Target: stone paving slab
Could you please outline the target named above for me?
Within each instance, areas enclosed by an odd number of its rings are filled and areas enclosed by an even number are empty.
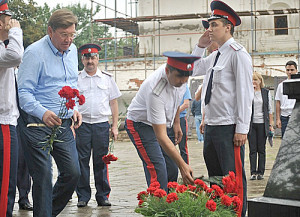
[[[91,177],[92,197],[88,204],[88,206],[84,208],[77,208],[77,196],[75,192],[72,198],[59,217],[67,217],[71,216],[78,217],[137,217],[142,215],[135,213],[134,210],[138,202],[136,198],[137,194],[141,191],[146,190],[147,187],[144,175],[142,163],[132,143],[128,141],[124,142],[119,141],[115,143],[114,153],[120,160],[110,163],[109,168],[110,181],[112,190],[110,196],[111,207],[98,207],[94,196],[95,192],[93,176]],[[248,144],[246,144],[245,163],[248,186],[248,198],[252,198],[262,196],[281,142],[281,139],[275,138],[273,147],[271,148],[267,143],[267,151],[265,179],[261,180],[250,181],[249,178],[250,177],[249,152]],[[194,171],[194,176],[198,177],[202,175],[207,176],[207,173],[203,157],[203,144],[199,143],[195,140],[188,140],[190,159],[190,163]],[[16,217],[33,217],[32,212],[20,210],[16,201],[13,216]],[[57,176],[57,170],[54,165],[54,181]]]

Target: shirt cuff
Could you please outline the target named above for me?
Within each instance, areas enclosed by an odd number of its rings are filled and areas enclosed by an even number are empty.
[[[196,44],[192,53],[192,55],[201,56],[201,58],[204,54],[206,48],[202,48],[198,47],[198,44]]]
[[[41,120],[43,120],[43,116],[44,114],[47,110],[47,109],[41,106],[37,107],[33,112],[33,116],[35,116],[39,118]]]
[[[235,133],[244,134],[248,134],[249,130],[249,128],[250,122],[247,126],[247,124],[237,124],[236,127]]]

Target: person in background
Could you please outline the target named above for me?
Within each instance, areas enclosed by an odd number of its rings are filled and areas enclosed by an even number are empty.
[[[78,151],[81,174],[76,190],[78,197],[78,207],[85,207],[91,198],[90,177],[90,169],[89,164],[92,150],[93,152],[93,165],[96,193],[96,200],[99,206],[112,206],[108,199],[111,190],[109,182],[107,165],[103,162],[102,157],[108,153],[109,141],[109,131],[110,129],[109,118],[112,114],[112,121],[111,132],[115,141],[118,135],[118,105],[117,98],[121,96],[121,94],[113,77],[110,73],[98,69],[99,56],[100,46],[95,44],[86,44],[81,46],[78,50],[81,56],[81,60],[85,68],[79,73],[78,80],[78,89],[86,98],[85,104],[78,107],[79,111],[82,115],[83,123],[76,131],[76,146]]]
[[[19,21],[12,19],[12,12],[8,9],[7,0],[0,0],[0,88],[0,148],[0,217],[11,217],[13,210],[16,192],[18,159],[18,141],[16,127],[19,114],[17,103],[17,97],[15,80],[14,69],[16,67],[20,64],[24,50],[23,45],[23,33]]]
[[[18,89],[22,120],[20,126],[24,135],[24,151],[26,162],[33,180],[33,186],[32,190],[33,200],[33,217],[52,217],[56,216],[64,209],[72,195],[77,185],[80,175],[80,169],[75,139],[73,133],[73,128],[78,128],[81,124],[82,118],[76,107],[69,109],[64,119],[58,117],[62,102],[59,93],[62,88],[66,86],[77,89],[78,69],[78,63],[77,50],[76,46],[72,43],[76,35],[77,18],[69,9],[58,9],[52,13],[48,22],[48,34],[36,42],[27,47],[23,57],[22,62],[19,67],[18,80]],[[47,142],[47,138],[52,132],[53,126],[61,126],[56,134],[56,140],[53,144],[53,150],[45,146],[43,142]],[[53,187],[52,178],[52,156],[56,164],[59,172],[59,174]]]
[[[281,132],[282,138],[283,138],[288,122],[293,110],[296,100],[297,99],[288,99],[288,96],[283,94],[283,82],[281,82],[278,86],[275,97],[276,105],[276,126],[277,128],[281,128]],[[291,79],[291,75],[297,73],[297,64],[293,61],[288,61],[285,66],[287,76],[288,76],[287,80]]]
[[[200,87],[196,92],[195,96],[195,100],[192,102],[191,111],[194,117],[195,117],[196,129],[198,142],[203,142],[203,135],[200,131],[200,126],[202,119],[201,102],[202,104],[201,97],[202,86],[198,86]],[[197,100],[196,97],[197,93],[199,95],[200,92],[200,96],[197,97]]]
[[[205,124],[204,133],[204,144],[203,153],[209,176],[226,176],[230,171],[234,171],[239,181],[238,196],[242,202],[243,206],[238,210],[239,216],[245,216],[247,207],[247,183],[244,165],[245,144],[250,125],[253,90],[252,78],[253,70],[251,57],[244,47],[235,41],[233,37],[234,27],[240,25],[241,21],[238,15],[233,9],[223,2],[218,0],[214,0],[210,3],[212,14],[208,19],[208,23],[203,23],[207,29],[200,38],[192,54],[203,57],[207,47],[214,41],[218,43],[218,49],[205,58],[201,58],[195,62],[194,76],[200,75],[206,73],[206,77],[203,84],[203,89],[205,89],[204,104],[204,120]]]
[[[20,128],[20,124],[18,124],[17,127],[16,127],[18,139],[18,150],[19,148],[18,155],[18,160],[17,181],[17,187],[19,194],[18,205],[19,203],[19,209],[24,210],[33,211],[33,207],[29,201],[28,195],[31,189],[31,178],[29,172],[28,167],[25,160],[23,146],[22,139],[23,141],[22,135],[23,137],[22,131]],[[17,79],[18,71],[18,67],[16,67],[15,70],[15,75]],[[18,117],[18,123],[19,123],[19,122],[22,117]],[[20,109],[19,106],[18,109]]]
[[[253,79],[254,95],[252,115],[250,129],[248,134],[249,148],[250,169],[251,175],[250,180],[260,180],[264,179],[265,166],[266,160],[266,140],[268,135],[270,131],[274,131],[273,127],[274,123],[273,121],[272,106],[272,100],[271,96],[270,91],[264,88],[264,81],[262,76],[254,71],[253,75]],[[258,164],[257,161],[257,155],[258,157]]]
[[[187,143],[188,137],[187,138],[188,128],[188,124],[186,116],[189,105],[191,98],[191,94],[188,86],[186,84],[186,91],[184,95],[179,108],[180,116],[180,125],[183,135],[181,140],[178,145],[179,147],[180,153],[182,157],[187,164],[189,164],[189,156]],[[173,142],[174,142],[174,132],[173,128],[168,128],[168,135]],[[177,181],[177,179],[173,181]]]
[[[174,133],[174,141],[176,145],[181,141],[182,133],[180,125],[179,110],[180,104],[186,91],[186,83],[193,70],[193,62],[200,57],[178,52],[165,52],[164,55],[168,57],[167,63],[160,67],[145,80],[128,108],[127,117],[125,124],[125,128],[143,163],[144,171],[148,186],[155,181],[159,182],[162,189],[167,190],[168,177],[170,173],[178,173],[178,166],[184,183],[189,184],[193,183],[192,170],[188,164],[184,161],[176,149],[173,143],[167,135],[167,128],[173,127]]]

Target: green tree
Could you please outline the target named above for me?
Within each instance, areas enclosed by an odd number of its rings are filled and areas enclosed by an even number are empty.
[[[23,36],[24,46],[25,48],[35,41],[36,41],[43,37],[46,33],[46,28],[44,28],[48,25],[43,21],[49,17],[50,15],[50,9],[46,3],[43,8],[37,6],[37,3],[32,0],[29,0],[28,3],[25,3],[24,0],[10,0],[8,4],[9,4],[9,8],[13,13],[13,17],[18,20],[20,21],[21,27],[23,30]]]

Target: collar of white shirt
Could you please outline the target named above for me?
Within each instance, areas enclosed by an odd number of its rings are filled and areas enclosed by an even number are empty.
[[[94,76],[103,77],[103,72],[102,74],[101,70],[97,69],[96,75],[95,73],[93,76],[87,75],[89,74],[83,69],[81,73],[82,78],[89,77],[94,77]]]
[[[230,44],[234,42],[234,38],[232,37],[226,41],[218,50],[220,53],[221,54],[228,48]]]

